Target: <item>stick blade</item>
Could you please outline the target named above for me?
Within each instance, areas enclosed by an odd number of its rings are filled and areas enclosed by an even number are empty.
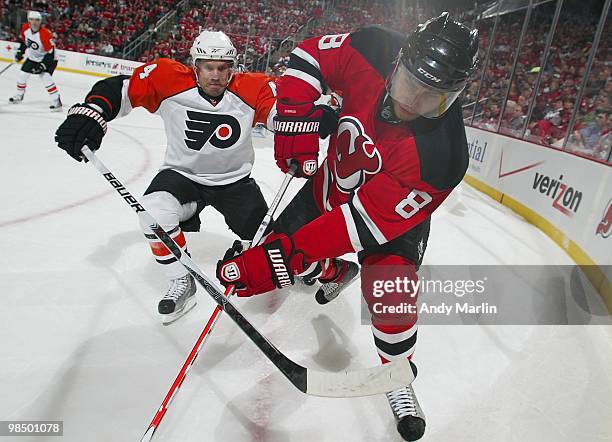
[[[154,432],[155,434],[156,427],[152,426],[150,426],[147,430],[146,432],[141,439],[141,442],[150,442],[152,439]]]
[[[385,393],[411,384],[414,379],[414,375],[409,360],[401,360],[379,366],[351,371],[347,370],[335,373],[307,370],[307,386],[306,393],[314,396],[331,397],[358,397]]]

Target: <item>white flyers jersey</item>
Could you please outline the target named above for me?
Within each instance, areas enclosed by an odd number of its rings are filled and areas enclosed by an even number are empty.
[[[38,32],[33,32],[30,28],[29,24],[25,23],[22,27],[20,33],[21,40],[27,47],[25,54],[26,58],[36,62],[42,62],[45,55],[53,51],[55,48],[53,37],[50,31],[46,28],[41,26]]]
[[[124,82],[121,107],[118,116],[124,116],[134,107],[142,106],[152,113],[159,115],[163,120],[168,143],[164,161],[159,170],[171,169],[201,184],[210,186],[230,184],[250,174],[254,160],[251,130],[259,122],[271,129],[275,108],[275,89],[273,79],[262,74],[252,73],[235,74],[220,101],[215,105],[200,95],[193,70],[171,59],[159,59],[137,68],[129,79]]]

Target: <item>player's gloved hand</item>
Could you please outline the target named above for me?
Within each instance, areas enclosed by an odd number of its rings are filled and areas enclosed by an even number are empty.
[[[107,130],[107,124],[101,111],[89,104],[76,104],[68,110],[68,116],[56,131],[55,140],[60,148],[66,151],[71,157],[80,162],[83,157],[81,150],[85,144],[93,151],[99,149],[103,137]]]
[[[286,173],[292,160],[297,161],[299,166],[296,176],[301,177],[309,177],[316,173],[318,166],[319,137],[326,138],[337,127],[337,116],[332,109],[327,106],[315,106],[311,103],[295,104],[285,104],[277,101],[277,114],[274,119],[275,139],[275,159],[280,169]]]
[[[326,105],[319,105],[318,108],[320,108],[323,113],[323,116],[321,120],[319,131],[319,138],[324,139],[330,135],[335,132],[338,126],[340,111],[341,111],[340,107],[336,108]]]
[[[217,264],[217,277],[223,286],[235,285],[237,297],[247,297],[267,292],[277,288],[283,288],[294,284],[294,274],[302,272],[305,267],[302,253],[295,251],[292,239],[288,235],[272,233],[263,244],[244,251],[240,241],[236,241]]]
[[[20,61],[24,58],[24,54],[23,51],[19,50],[17,50],[14,57],[15,62],[19,62]]]
[[[37,75],[42,73],[46,71],[46,67],[44,63],[43,62],[39,62],[39,63],[32,67],[31,72],[32,74]]]

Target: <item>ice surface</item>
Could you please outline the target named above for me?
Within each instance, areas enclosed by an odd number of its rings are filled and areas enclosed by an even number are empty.
[[[161,325],[155,309],[166,284],[152,260],[133,213],[112,192],[93,167],[75,162],[54,146],[53,133],[66,114],[48,112],[49,100],[38,78],[31,78],[23,105],[4,104],[15,88],[16,66],[0,76],[1,185],[0,244],[0,285],[2,304],[0,311],[0,420],[65,420],[64,441],[139,441],[215,305],[202,290],[198,290],[198,305],[189,315],[167,328]],[[426,441],[612,441],[612,334],[610,326],[421,326],[416,356],[420,374],[414,385],[428,418]],[[229,320],[222,317],[157,431],[156,441],[399,441],[385,396],[352,399],[328,399],[304,396],[292,387]],[[277,346],[301,363],[329,371],[377,364],[369,327],[359,324],[359,287],[356,283],[339,299],[323,307],[314,302],[314,288],[299,287],[237,302],[238,306]],[[572,264],[571,260],[541,232],[504,207],[463,184],[435,214],[425,262],[429,264]],[[164,153],[165,137],[161,120],[138,108],[128,117],[112,122],[99,155],[134,194],[141,195],[155,173]],[[215,263],[234,239],[217,212],[205,209],[201,233],[188,235],[189,249],[204,271],[212,275]],[[283,178],[273,162],[272,139],[255,138],[257,162],[253,173],[269,202]],[[54,74],[66,108],[80,100],[98,78],[62,72]]]

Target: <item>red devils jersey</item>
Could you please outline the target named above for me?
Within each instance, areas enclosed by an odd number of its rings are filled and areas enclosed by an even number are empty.
[[[295,233],[296,243],[307,244],[305,252],[309,259],[320,259],[359,251],[371,246],[383,244],[405,233],[428,218],[463,178],[468,165],[467,144],[460,105],[456,102],[443,117],[435,120],[420,118],[409,123],[401,122],[394,118],[390,99],[386,94],[385,81],[391,70],[405,36],[379,27],[367,27],[350,34],[330,35],[306,40],[291,52],[288,68],[278,82],[278,99],[291,103],[315,102],[322,93],[342,91],[342,110],[337,132],[330,137],[327,156],[313,180],[314,197],[323,215]]]
[[[53,37],[50,31],[46,28],[41,26],[38,32],[33,32],[28,23],[24,23],[20,31],[20,36],[21,40],[26,46],[26,50],[25,57],[33,61],[41,62],[46,54],[52,52],[55,47]]]

